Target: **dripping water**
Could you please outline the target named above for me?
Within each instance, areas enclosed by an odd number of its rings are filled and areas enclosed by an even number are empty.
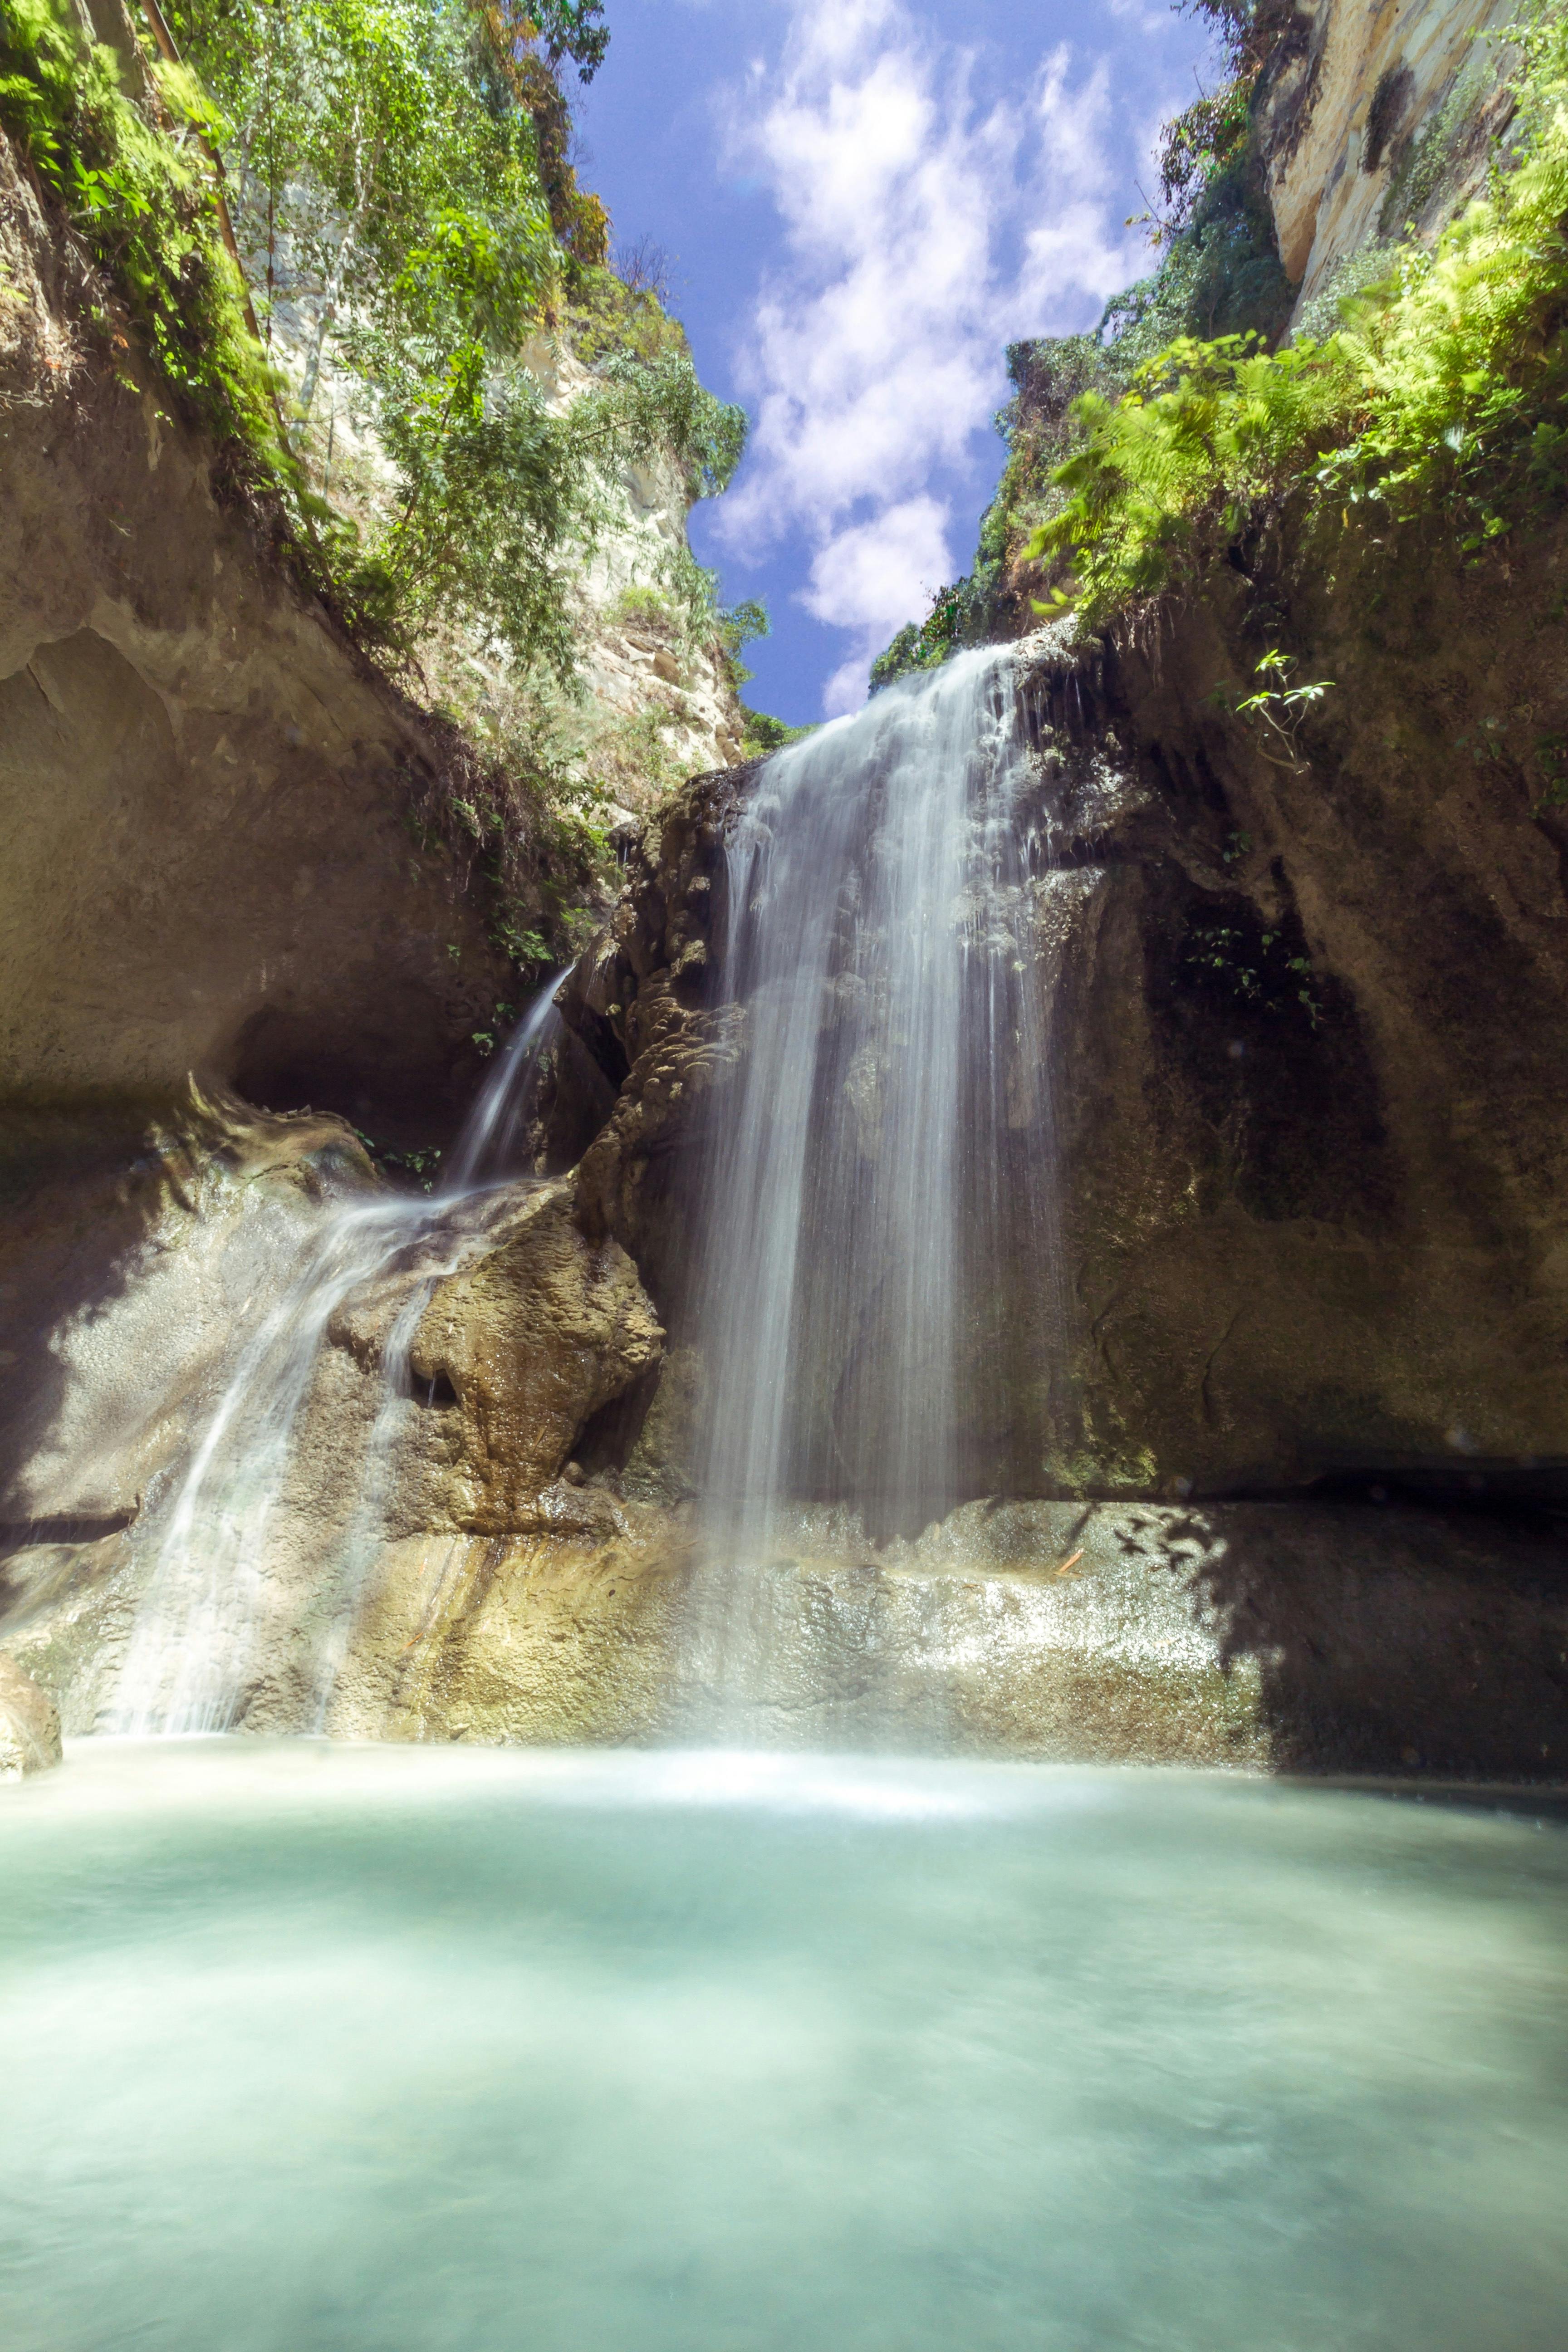
[[[416,1327],[438,1281],[457,1270],[475,1244],[461,1206],[511,1176],[534,1118],[540,1075],[563,1025],[553,1000],[570,968],[552,976],[500,1052],[458,1139],[439,1189],[426,1198],[353,1196],[330,1202],[289,1282],[245,1342],[174,1498],[120,1674],[110,1727],[129,1735],[227,1732],[241,1717],[261,1657],[269,1545],[324,1341],[334,1318],[366,1287],[404,1265],[418,1271],[381,1348],[381,1389],[355,1505],[330,1580],[310,1674],[311,1714],[319,1726],[324,1717],[385,1521],[396,1443],[411,1392],[410,1357]]]
[[[502,1181],[515,1172],[527,1152],[531,1125],[536,1113],[539,1081],[547,1058],[563,1032],[563,1024],[555,1000],[574,967],[566,965],[552,975],[500,1049],[454,1147],[443,1186],[443,1199],[457,1198]]]

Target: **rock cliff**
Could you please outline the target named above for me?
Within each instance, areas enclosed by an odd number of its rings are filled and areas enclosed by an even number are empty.
[[[468,1038],[514,982],[505,959],[488,943],[485,899],[453,857],[420,840],[419,814],[450,761],[450,744],[377,674],[280,571],[258,520],[223,495],[222,452],[163,415],[153,388],[131,392],[82,341],[90,289],[56,239],[13,152],[0,138],[0,236],[7,282],[0,314],[0,420],[7,496],[0,614],[0,781],[8,852],[0,968],[0,1093],[13,1115],[122,1106],[124,1122],[178,1097],[191,1072],[280,1108],[325,1103],[379,1134],[430,1135],[454,1125],[480,1067]],[[13,1150],[37,1132],[11,1123]]]
[[[1483,184],[1495,148],[1513,117],[1505,30],[1519,11],[1516,0],[1294,0],[1266,74],[1257,120],[1260,159],[1285,272],[1298,290],[1295,320],[1321,301],[1323,330],[1332,328],[1331,297],[1387,268],[1394,244],[1412,230],[1427,241]]]
[[[1034,954],[1050,972],[1052,1118],[1069,1317],[1063,1389],[1077,1420],[1009,1418],[1006,1329],[1038,1287],[1024,1265],[998,1271],[1007,1308],[963,1379],[994,1488],[1035,1494],[1279,1492],[1339,1475],[1548,1492],[1568,1458],[1568,1288],[1561,1237],[1568,1213],[1567,1054],[1557,1013],[1568,978],[1563,821],[1487,731],[1488,712],[1525,701],[1545,725],[1563,714],[1556,633],[1534,625],[1564,558],[1557,538],[1505,583],[1375,570],[1304,593],[1289,620],[1310,666],[1338,681],[1310,745],[1282,762],[1214,700],[1212,688],[1243,666],[1251,623],[1213,603],[1085,645],[1030,640],[1018,657],[1037,754],[1046,866],[1036,902]],[[624,901],[567,992],[567,1015],[622,1090],[614,1116],[582,1163],[585,1201],[642,1264],[680,1350],[686,1270],[694,1258],[692,1167],[708,1097],[744,1050],[744,1012],[727,1003],[713,965],[725,919],[723,833],[744,774],[699,780],[647,833]],[[1362,616],[1372,577],[1382,578],[1375,622]]]

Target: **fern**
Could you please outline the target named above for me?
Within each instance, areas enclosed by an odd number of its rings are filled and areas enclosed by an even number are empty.
[[[1089,391],[1070,410],[1079,445],[1050,476],[1058,508],[1033,534],[1027,552],[1064,574],[1047,610],[1077,609],[1092,624],[1167,586],[1301,489],[1316,506],[1377,500],[1394,522],[1441,499],[1455,518],[1462,551],[1474,552],[1563,493],[1568,468],[1568,30],[1560,14],[1543,8],[1526,31],[1521,140],[1512,163],[1442,236],[1432,254],[1408,249],[1390,278],[1346,301],[1338,334],[1268,352],[1248,337],[1178,341],[1140,369],[1121,399]]]

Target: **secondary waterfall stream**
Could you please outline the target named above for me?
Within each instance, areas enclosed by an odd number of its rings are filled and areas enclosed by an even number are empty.
[[[121,1672],[110,1727],[130,1734],[226,1732],[237,1721],[253,1664],[268,1538],[330,1323],[345,1301],[401,1258],[418,1256],[421,1276],[394,1321],[383,1351],[381,1404],[373,1427],[359,1496],[325,1603],[315,1673],[314,1716],[324,1715],[364,1576],[379,1539],[391,1449],[409,1381],[408,1351],[418,1318],[436,1281],[459,1265],[469,1242],[459,1212],[463,1202],[501,1181],[512,1167],[543,1056],[561,1025],[553,1000],[565,971],[549,981],[500,1052],[458,1138],[440,1189],[426,1196],[351,1196],[332,1202],[307,1239],[299,1265],[242,1347],[174,1498]]]

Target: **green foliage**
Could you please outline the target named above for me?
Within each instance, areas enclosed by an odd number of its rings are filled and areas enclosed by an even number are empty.
[[[599,0],[174,0],[169,14],[192,69],[154,68],[167,116],[132,101],[110,51],[85,40],[66,0],[0,0],[0,117],[113,288],[104,327],[127,358],[144,345],[163,385],[225,440],[228,473],[281,504],[300,569],[365,644],[410,672],[427,698],[426,663],[484,749],[450,730],[439,778],[418,794],[414,831],[489,879],[497,945],[527,965],[570,947],[574,899],[595,885],[607,860],[603,799],[574,669],[584,625],[584,574],[597,542],[623,520],[628,471],[673,465],[692,497],[721,490],[744,447],[744,415],[708,394],[646,268],[603,266],[606,220],[565,163],[571,124],[553,71],[567,59],[588,79],[604,51]],[[714,580],[679,547],[650,586],[679,638],[715,648],[738,669],[741,646],[767,626],[760,606],[720,609]],[[231,209],[267,343],[289,354],[293,387],[244,326],[245,284],[218,240],[215,173],[189,134],[194,126],[224,153]],[[554,335],[589,362],[588,387],[558,404],[539,382],[542,340]],[[338,436],[333,509],[310,488],[310,466],[326,488],[328,392]],[[372,432],[375,463],[344,453],[345,421]],[[495,685],[495,697],[465,688],[468,669]]]
[[[1194,979],[1202,985],[1270,1014],[1302,1013],[1312,1029],[1317,1030],[1324,1008],[1314,983],[1311,960],[1305,953],[1292,952],[1292,942],[1279,930],[1265,929],[1254,934],[1250,926],[1217,921],[1190,925],[1184,943],[1184,961]]]
[[[718,631],[721,642],[731,656],[738,656],[746,644],[768,636],[771,633],[771,620],[765,603],[759,599],[747,599],[731,607],[719,608],[716,616]]]
[[[1295,772],[1305,764],[1301,753],[1301,730],[1307,718],[1334,684],[1331,679],[1291,685],[1296,659],[1277,647],[1266,651],[1255,665],[1255,677],[1262,682],[1245,694],[1222,685],[1213,698],[1250,726],[1258,739],[1262,756],[1271,763]],[[1244,835],[1232,836],[1240,848],[1228,847],[1224,854],[1226,864],[1251,845]]]
[[[665,450],[684,467],[689,494],[697,499],[719,495],[727,487],[743,454],[747,432],[746,414],[739,406],[721,402],[703,387],[687,353],[670,352],[650,362],[629,351],[607,355],[596,369],[600,389],[592,398],[573,404],[584,412],[585,449],[593,447],[595,437],[612,445],[599,462],[623,463]]]
[[[1534,746],[1534,765],[1543,786],[1533,813],[1537,815],[1568,805],[1568,740],[1560,732],[1537,738]]]
[[[769,715],[756,711],[742,703],[742,709],[744,725],[743,748],[747,759],[757,759],[805,739],[817,730],[814,725],[793,727]]]
[[[205,164],[146,119],[123,90],[119,59],[102,44],[89,41],[64,0],[0,0],[0,121],[116,289],[132,323],[171,391],[195,416],[235,444],[242,476],[292,489],[295,477],[279,444],[268,373],[243,320],[242,287],[218,237],[213,182]],[[164,69],[162,85],[173,119],[200,119],[199,101],[187,79]],[[130,348],[106,314],[101,320],[117,350]]]
[[[939,589],[923,621],[906,625],[870,667],[869,689],[874,695],[899,677],[940,667],[962,644],[977,641],[984,635],[988,614],[985,592],[991,581],[983,555],[975,573]]]
[[[377,1172],[394,1178],[412,1178],[417,1190],[426,1193],[433,1192],[443,1154],[438,1147],[402,1149],[377,1140],[356,1128],[353,1132],[365,1150]]]
[[[585,362],[592,365],[620,352],[648,362],[689,356],[689,347],[683,328],[668,314],[654,287],[647,284],[628,284],[618,270],[604,265],[588,265],[576,270],[566,313],[573,347]]]
[[[603,266],[608,254],[609,217],[600,199],[580,188],[571,157],[572,122],[559,69],[565,59],[574,61],[584,82],[591,79],[608,46],[599,0],[468,0],[477,29],[478,76],[498,114],[514,108],[531,122],[536,163],[552,228],[563,255],[567,283],[574,283],[581,270]]]
[[[584,83],[590,81],[607,51],[609,34],[603,23],[603,0],[529,0],[521,17],[534,37],[543,41],[549,64],[553,68],[567,58],[575,65]]]
[[[1271,345],[1283,331],[1295,297],[1279,259],[1271,215],[1247,154],[1237,152],[1206,180],[1189,217],[1165,238],[1159,269],[1110,299],[1093,337],[1071,341],[1089,344],[1098,383],[1106,390],[1124,386],[1139,367],[1180,336],[1205,340],[1250,331]]]
[[[1260,74],[1292,22],[1294,0],[1176,0],[1180,12],[1205,20],[1217,37],[1225,80],[1217,91],[1206,93],[1163,127],[1159,155],[1162,211],[1152,218],[1156,242],[1175,236],[1193,224],[1216,184],[1244,161],[1251,126],[1251,102]]]
[[[1031,557],[1065,556],[1074,567],[1072,585],[1058,591],[1050,609],[1079,608],[1092,620],[1164,586],[1205,530],[1212,537],[1237,535],[1247,503],[1266,497],[1292,472],[1302,453],[1331,432],[1342,406],[1339,346],[1294,345],[1270,355],[1250,337],[1232,336],[1207,344],[1184,338],[1140,369],[1120,400],[1095,392],[1081,395],[1071,412],[1080,445],[1052,476],[1066,499],[1059,512],[1039,527],[1030,545]]]
[[[681,333],[648,293],[608,295],[609,272],[581,272],[598,326],[592,390],[558,415],[522,362],[525,343],[544,326],[569,275],[541,181],[533,92],[542,67],[529,41],[591,73],[605,43],[595,0],[506,13],[387,0],[175,0],[172,23],[200,77],[162,69],[167,97],[225,146],[241,250],[255,256],[258,303],[268,341],[284,291],[304,290],[314,308],[292,418],[307,428],[329,358],[335,352],[396,471],[392,495],[353,520],[310,495],[295,455],[280,446],[266,361],[245,332],[236,274],[216,242],[211,173],[122,94],[110,52],[85,43],[58,0],[4,0],[2,116],[121,289],[163,373],[211,425],[245,448],[249,478],[283,493],[316,585],[369,644],[407,660],[435,621],[478,624],[523,667],[568,677],[574,653],[574,580],[615,510],[615,481],[625,467],[672,454],[696,496],[721,488],[744,446],[745,418],[700,385]],[[515,74],[498,78],[495,42],[505,40]]]
[[[713,635],[731,684],[737,690],[754,675],[742,659],[743,650],[748,644],[771,635],[771,620],[765,603],[759,599],[745,599],[731,608],[718,605],[716,580],[711,590]]]
[[[1513,159],[1428,252],[1406,248],[1393,277],[1348,301],[1340,332],[1323,341],[1301,341],[1271,354],[1243,336],[1177,342],[1139,370],[1121,399],[1086,393],[1070,412],[1080,444],[1053,475],[1064,503],[1036,532],[1029,552],[1071,569],[1056,600],[1096,621],[1159,589],[1239,537],[1303,487],[1310,505],[1336,511],[1371,501],[1388,523],[1439,504],[1453,519],[1461,552],[1472,556],[1561,497],[1568,484],[1568,22],[1545,8],[1527,31],[1522,136]]]
[[[611,620],[622,622],[639,622],[662,633],[669,629],[676,618],[668,598],[660,589],[634,581],[619,592],[610,614]]]
[[[612,488],[618,468],[673,453],[694,487],[721,486],[743,438],[743,420],[704,392],[689,360],[671,358],[652,366],[621,356],[606,362],[594,386],[559,414],[550,409],[532,374],[474,337],[465,343],[439,337],[427,344],[393,332],[376,341],[366,333],[355,344],[378,391],[381,436],[398,470],[400,506],[375,531],[353,579],[357,608],[386,644],[400,646],[437,619],[478,621],[501,641],[524,670],[542,667],[565,680],[574,667],[578,625],[572,592],[587,551],[618,515]]]

